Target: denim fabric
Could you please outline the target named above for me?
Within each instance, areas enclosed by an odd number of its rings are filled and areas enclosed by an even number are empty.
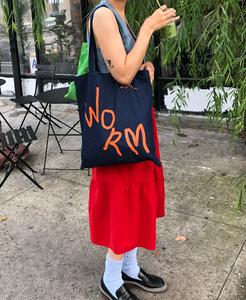
[[[135,41],[132,36],[133,33],[131,34],[126,25],[120,16],[117,12],[109,2],[105,0],[103,0],[96,6],[98,7],[102,6],[106,6],[113,11],[114,14],[116,18],[119,28],[120,33],[122,38],[125,49],[127,54],[130,52],[133,47],[135,43]],[[97,62],[99,69],[100,73],[109,73],[109,71],[106,65],[100,49],[101,48],[97,47]],[[87,39],[88,47],[90,42],[90,38],[87,30]],[[127,25],[128,23],[126,19]]]

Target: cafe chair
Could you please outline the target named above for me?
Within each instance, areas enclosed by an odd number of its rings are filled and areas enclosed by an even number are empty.
[[[26,112],[23,118],[19,127],[20,128],[22,127],[29,113],[39,120],[38,124],[35,130],[36,131],[37,131],[41,122],[44,124],[46,124],[44,120],[43,121],[44,114],[43,110],[39,109],[34,103],[38,102],[38,101],[35,96],[27,95],[29,96],[24,96],[20,97],[12,98],[10,100],[26,110]],[[45,108],[43,107],[42,107],[43,109]]]
[[[23,127],[19,129],[11,130],[5,133],[0,133],[0,169],[7,170],[0,184],[0,189],[11,174],[14,169],[16,168],[24,175],[35,184],[38,188],[43,189],[36,180],[34,173],[36,173],[31,166],[26,163],[24,159],[27,155],[29,151],[29,147],[33,141],[37,139],[36,135],[31,126],[27,126],[26,128]],[[24,170],[20,163],[24,164],[24,166],[28,168],[32,173],[32,177]]]
[[[81,148],[76,150],[77,149],[66,149],[62,148],[61,142],[65,137],[70,136],[81,136],[81,131],[76,129],[76,127],[79,123],[79,116],[77,121],[71,126],[60,119],[54,117],[52,110],[52,105],[57,104],[68,104],[75,105],[77,110],[78,109],[77,105],[77,101],[63,97],[68,93],[68,87],[63,88],[59,88],[46,91],[38,94],[37,99],[41,102],[48,105],[48,108],[46,112],[46,118],[48,122],[47,138],[46,141],[45,154],[43,170],[44,175],[46,169],[53,170],[65,170],[61,168],[50,168],[46,167],[48,152],[49,138],[54,137],[58,146],[61,154],[64,151],[81,151]],[[61,132],[57,133],[56,127],[51,121],[53,118],[60,126],[64,128],[64,132],[60,133]],[[69,170],[74,170],[73,168]]]
[[[10,100],[13,102],[26,110],[26,112],[23,118],[19,127],[20,128],[22,128],[25,121],[29,113],[33,116],[38,119],[38,123],[34,131],[36,133],[40,125],[40,123],[46,124],[45,120],[46,116],[46,110],[48,106],[43,104],[43,103],[38,101],[37,97],[37,94],[43,90],[43,88],[41,84],[41,77],[45,77],[47,81],[49,80],[52,84],[51,83],[51,88],[53,88],[54,79],[56,67],[55,66],[43,65],[37,65],[36,78],[35,88],[34,95],[30,95],[12,98]],[[50,121],[52,122],[58,126],[60,126],[53,120]]]

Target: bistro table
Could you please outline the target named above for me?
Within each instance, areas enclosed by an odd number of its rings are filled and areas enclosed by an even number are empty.
[[[0,86],[6,83],[6,81],[5,80],[0,78]]]

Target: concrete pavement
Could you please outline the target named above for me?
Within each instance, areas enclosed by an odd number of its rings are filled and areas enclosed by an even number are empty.
[[[166,115],[159,115],[157,123],[161,155],[164,170],[166,193],[166,217],[157,220],[157,239],[156,250],[151,252],[140,248],[138,254],[139,264],[148,271],[165,277],[169,285],[169,290],[164,294],[149,294],[135,288],[133,290],[141,300],[238,300],[246,299],[246,207],[242,206],[244,213],[240,215],[233,208],[239,192],[236,186],[238,176],[245,171],[245,146],[242,140],[235,143],[234,148],[230,148],[230,132],[220,133],[203,125],[204,119],[186,118],[175,148],[171,144],[174,137],[174,131]],[[90,241],[88,219],[88,195],[90,179],[86,170],[46,171],[46,175],[41,175],[43,164],[47,126],[41,125],[38,134],[38,140],[32,143],[27,161],[37,172],[37,180],[45,188],[41,191],[16,169],[0,190],[0,218],[7,217],[7,221],[0,221],[0,300],[65,299],[101,299],[99,284],[104,268],[106,249],[93,245]],[[49,167],[80,168],[80,152],[65,152],[61,155],[55,142],[51,138],[48,160]],[[24,110],[15,108],[9,100],[0,98],[0,110],[12,125],[17,128],[23,116]],[[73,125],[78,119],[78,114],[72,106],[64,106],[55,108],[55,115]],[[80,139],[76,137],[64,138],[64,146],[80,149]],[[29,116],[25,124],[35,126],[36,120]],[[175,240],[177,236],[187,237],[186,241]],[[7,125],[3,122],[3,131],[7,131]],[[0,177],[5,173],[0,169]]]

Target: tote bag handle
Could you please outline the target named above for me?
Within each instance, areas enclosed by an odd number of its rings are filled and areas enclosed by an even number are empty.
[[[92,23],[93,21],[94,14],[97,9],[101,7],[108,7],[104,5],[101,5],[92,12],[90,18],[90,38],[89,55],[89,72],[95,72],[96,70],[96,64],[97,52],[95,40]]]

